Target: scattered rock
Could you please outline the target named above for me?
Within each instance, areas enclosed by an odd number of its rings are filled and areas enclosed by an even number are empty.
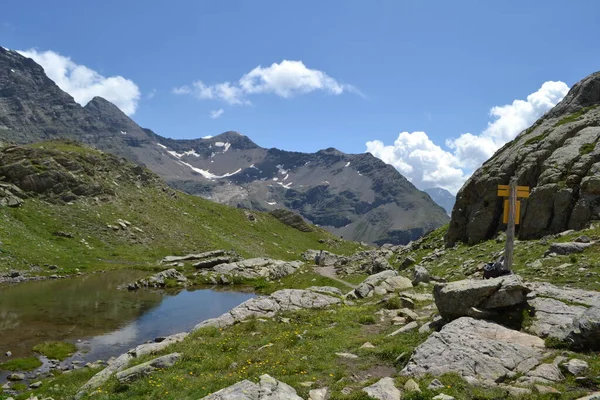
[[[232,278],[251,279],[265,278],[274,279],[280,279],[297,271],[302,266],[302,262],[298,261],[294,261],[290,262],[265,258],[254,258],[231,263],[221,264],[215,266],[208,271],[201,272],[202,275],[215,277],[219,283],[228,283]]]
[[[373,296],[377,287],[381,292],[388,293],[406,289],[412,287],[411,281],[405,277],[399,276],[397,272],[392,270],[386,270],[370,276],[368,277],[352,291],[349,295],[358,298],[364,298]]]
[[[314,389],[309,391],[309,400],[328,400],[330,396],[329,388],[325,387],[324,388]]]
[[[583,235],[578,237],[573,241],[580,243],[590,243],[591,241],[591,239],[587,236],[585,235]]]
[[[365,392],[371,397],[375,399],[382,400],[401,400],[401,392],[395,386],[394,381],[391,377],[386,377],[381,379],[373,385],[361,389]]]
[[[568,305],[556,299],[541,297],[537,297],[528,301],[530,308],[534,313],[532,324],[526,329],[530,332],[541,337],[554,337],[559,338],[565,329],[572,324],[574,320],[585,312],[587,308],[580,306]]]
[[[432,398],[432,400],[455,400],[455,398],[451,396],[441,393]]]
[[[292,387],[265,374],[261,376],[259,384],[256,384],[248,380],[244,380],[224,389],[218,391],[205,397],[201,400],[286,400],[302,400]]]
[[[135,366],[117,373],[116,376],[120,383],[129,383],[149,374],[157,369],[162,369],[173,366],[181,357],[181,353],[173,353],[157,358],[152,360]]]
[[[561,364],[562,368],[571,374],[575,376],[581,376],[585,374],[589,368],[588,363],[582,360],[576,359],[572,359],[567,362]]]
[[[8,351],[5,353],[7,357],[11,357],[12,356],[12,352],[10,351]]]
[[[497,324],[467,317],[462,317],[444,326],[441,331],[432,333],[426,341],[417,347],[407,365],[400,374],[407,376],[419,377],[429,374],[436,376],[440,376],[446,373],[457,373],[466,379],[483,381],[492,384],[502,381],[515,372],[526,372],[539,364],[546,354],[543,340],[537,337],[517,331],[509,329]]]
[[[41,381],[37,381],[37,382],[32,383],[28,386],[32,389],[36,389],[41,387],[42,386],[42,382]]]
[[[364,349],[372,349],[376,347],[371,343],[369,342],[366,342],[359,348]]]
[[[187,278],[182,274],[175,269],[167,269],[169,270],[162,271],[158,273],[129,284],[126,286],[130,290],[136,290],[142,287],[162,288],[166,286],[168,280],[174,280],[179,283],[183,283],[187,282]]]
[[[600,392],[594,392],[587,396],[582,397],[575,400],[600,400]]]
[[[402,316],[406,318],[408,322],[415,321],[419,318],[418,314],[412,310],[408,308],[403,308],[398,311],[398,315]]]
[[[552,243],[546,253],[555,253],[559,255],[567,255],[575,253],[580,253],[584,251],[584,250],[592,245],[591,243],[567,242],[563,243]]]
[[[416,383],[413,379],[409,379],[405,384],[404,387],[405,391],[410,392],[416,392],[421,393],[421,390],[417,382]]]
[[[351,353],[343,352],[338,352],[340,353],[335,353],[338,357],[346,359],[356,359],[359,357],[356,355]]]
[[[531,371],[527,372],[527,377],[534,377],[541,378],[545,381],[542,382],[559,382],[565,379],[558,367],[554,364],[542,364],[538,366],[538,367]]]
[[[428,389],[431,390],[435,391],[443,389],[445,387],[442,382],[437,379],[433,379],[429,385],[428,384]]]
[[[479,318],[479,311],[489,312],[501,308],[510,307],[525,303],[527,294],[530,290],[526,287],[520,277],[516,275],[511,275],[483,280],[465,280],[453,282],[445,284],[436,284],[434,288],[434,296],[436,305],[441,315],[448,319],[458,318],[464,316],[471,316],[475,318]]]
[[[205,269],[212,268],[218,265],[223,264],[235,262],[239,260],[239,257],[235,256],[222,256],[218,257],[207,258],[192,264],[192,266],[198,269]]]
[[[407,332],[418,328],[419,326],[417,322],[415,321],[413,321],[399,329],[387,335],[388,337],[392,337],[398,335],[398,334]]]
[[[412,284],[416,286],[418,284],[422,282],[427,283],[431,281],[431,277],[428,270],[424,267],[420,265],[416,265],[413,274],[413,279]]]
[[[430,400],[454,400],[454,397],[448,395],[443,393],[441,393],[436,396],[432,397],[432,399]]]
[[[7,379],[10,381],[21,381],[25,379],[25,375],[22,373],[12,373],[7,376]]]

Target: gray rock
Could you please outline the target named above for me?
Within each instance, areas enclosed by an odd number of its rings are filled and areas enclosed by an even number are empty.
[[[430,390],[434,390],[434,391],[443,389],[445,387],[442,382],[437,379],[433,379],[428,386],[429,391]]]
[[[387,335],[388,337],[392,337],[397,335],[403,333],[416,329],[419,327],[418,323],[415,321],[413,321],[399,329]]]
[[[424,267],[420,265],[416,265],[414,269],[413,274],[413,279],[412,284],[416,286],[418,284],[422,282],[427,283],[431,281],[431,277],[428,270]]]
[[[221,390],[205,397],[201,400],[303,400],[298,396],[296,392],[292,387],[265,374],[260,377],[260,383],[256,384],[248,380],[241,381],[227,388]]]
[[[341,290],[337,288],[328,286],[312,286],[306,289],[310,291],[311,291],[328,295],[338,296],[342,296],[343,294]]]
[[[441,393],[432,398],[432,400],[455,400],[455,398],[451,396]]]
[[[8,351],[5,353],[7,357],[11,357],[12,356],[12,352],[10,351]]]
[[[591,307],[580,316],[575,319],[572,324],[564,330],[564,338],[560,338],[572,347],[572,348],[580,350],[596,350],[600,349],[600,340],[597,339],[600,337],[600,307]]]
[[[484,280],[465,280],[453,282],[446,284],[436,284],[434,288],[434,296],[436,305],[441,315],[446,318],[451,319],[466,316],[478,317],[478,313],[473,308],[484,311],[492,311],[497,308],[509,307],[525,303],[527,293],[530,291],[524,284],[520,277],[516,275],[510,275]]]
[[[373,385],[361,389],[365,392],[371,397],[375,399],[382,400],[401,400],[401,392],[395,386],[394,381],[391,377],[386,377],[381,379]]]
[[[410,379],[405,383],[404,387],[405,391],[410,392],[416,392],[421,393],[421,388],[420,390],[419,384],[412,379]]]
[[[156,274],[150,276],[146,278],[141,279],[134,283],[128,284],[128,289],[132,290],[141,287],[145,287],[160,288],[165,286],[168,280],[174,280],[180,283],[184,283],[187,282],[187,278],[182,274],[175,269],[167,269],[169,270],[162,271]]]
[[[571,374],[575,376],[582,376],[588,371],[589,367],[588,363],[582,360],[576,359],[572,359],[567,362],[561,364],[562,368],[567,371]]]
[[[567,255],[575,253],[580,253],[584,251],[584,250],[592,245],[591,243],[567,242],[563,243],[552,243],[547,251],[550,253],[555,253],[559,255]]]
[[[183,256],[167,256],[162,259],[160,263],[168,263],[188,261],[199,260],[216,257],[222,256],[228,253],[224,250],[216,250],[197,254],[190,254]]]
[[[157,358],[150,361],[140,364],[117,373],[116,376],[117,380],[121,383],[129,383],[147,375],[158,369],[164,369],[172,366],[180,359],[181,355],[180,353],[173,353]]]
[[[563,375],[555,364],[546,364],[542,364],[533,370],[529,371],[526,376],[543,378],[544,380],[554,382],[559,382],[565,379]]]
[[[408,279],[398,275],[397,271],[390,270],[386,270],[368,277],[351,292],[350,295],[357,298],[362,298],[371,297],[376,291],[381,294],[389,293],[402,290],[407,289],[412,287],[412,282]]]
[[[600,392],[595,392],[586,396],[578,398],[578,399],[575,400],[600,400]]]
[[[232,256],[222,256],[220,257],[215,257],[201,260],[197,262],[192,264],[192,266],[198,269],[203,269],[212,268],[218,265],[237,261],[240,258]]]
[[[294,261],[290,262],[265,258],[254,258],[236,262],[216,265],[211,269],[212,273],[206,272],[209,275],[215,275],[220,277],[222,282],[224,276],[229,278],[234,277],[246,279],[256,279],[260,278],[279,279],[296,272],[296,270],[302,266],[302,262],[298,261]]]
[[[253,298],[243,303],[224,314],[218,317],[204,321],[197,325],[194,329],[195,330],[210,326],[219,327],[229,326],[252,317],[270,318],[282,311],[294,311],[302,309],[318,309],[341,303],[340,298],[319,293],[313,290],[285,289],[275,292],[269,296],[262,296]]]
[[[549,386],[541,385],[535,385],[536,390],[541,394],[554,394],[559,395],[562,393],[561,392],[554,388]]]
[[[559,287],[545,282],[529,282],[525,285],[539,296],[546,297],[568,302],[582,304],[591,307],[595,306],[600,307],[600,292],[583,290],[579,289]]]
[[[309,391],[309,400],[328,400],[330,396],[329,388],[325,387],[324,388],[314,389]]]
[[[21,373],[12,373],[7,376],[7,379],[10,381],[21,381],[25,379],[25,374]]]
[[[562,337],[564,329],[571,325],[575,319],[583,314],[587,308],[580,306],[568,305],[560,301],[550,298],[538,297],[528,301],[531,310],[535,310],[532,324],[526,329],[530,332],[541,337],[553,337],[558,338]]]
[[[406,318],[408,322],[416,321],[419,317],[417,313],[412,310],[408,308],[403,308],[398,311],[398,315],[402,316]]]
[[[497,324],[466,317],[462,317],[444,326],[441,331],[432,333],[426,341],[417,347],[407,365],[402,371],[401,375],[416,377],[421,377],[427,374],[438,376],[451,372],[459,374],[464,378],[479,380],[485,383],[493,384],[501,381],[517,372],[525,372],[539,364],[546,355],[543,340],[537,337],[509,329]]]
[[[346,359],[356,359],[359,357],[356,355],[351,353],[343,352],[337,352],[339,353],[335,353],[338,357]]]
[[[36,389],[41,387],[42,386],[42,382],[41,381],[37,381],[37,382],[32,383],[28,386],[32,389]]]

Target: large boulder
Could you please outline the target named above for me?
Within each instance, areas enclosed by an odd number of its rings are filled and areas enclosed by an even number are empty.
[[[462,317],[451,322],[443,327],[440,332],[433,332],[426,341],[417,347],[407,365],[400,373],[405,376],[421,377],[427,375],[440,376],[447,373],[457,373],[471,383],[496,384],[519,373],[526,373],[536,367],[547,355],[544,346],[544,341],[538,337],[507,328],[497,324],[467,317]]]
[[[437,284],[434,288],[434,296],[436,305],[440,313],[444,318],[451,319],[467,316],[477,317],[496,310],[525,303],[527,294],[530,290],[525,286],[521,278],[517,274],[484,280],[464,280],[443,284]]]
[[[592,243],[568,242],[564,242],[560,243],[552,243],[547,251],[550,253],[555,253],[561,255],[566,255],[576,253],[580,253],[584,251],[588,247],[592,246]]]
[[[201,399],[202,400],[302,400],[293,388],[283,382],[279,381],[264,373],[260,378],[260,382],[257,384],[248,380],[244,380],[224,389],[222,389]]]
[[[368,394],[370,398],[381,400],[401,400],[401,394],[400,390],[396,388],[394,383],[394,379],[390,377],[384,377],[374,384],[367,387],[363,388],[363,391]]]
[[[129,290],[136,290],[141,287],[160,288],[165,287],[169,280],[177,282],[179,284],[183,284],[187,282],[187,278],[182,274],[173,268],[158,273],[129,284],[128,287]]]

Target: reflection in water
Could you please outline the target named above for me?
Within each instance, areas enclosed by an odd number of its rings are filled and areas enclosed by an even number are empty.
[[[248,293],[206,290],[184,291],[168,294],[158,291],[142,290],[135,292],[117,289],[117,287],[145,276],[145,272],[126,270],[87,275],[72,279],[32,282],[9,286],[0,286],[0,363],[7,359],[5,353],[10,350],[15,358],[31,355],[31,350],[34,345],[46,340],[60,340],[69,341],[84,340],[87,353],[82,357],[86,360],[104,359],[123,352],[134,346],[156,337],[189,330],[201,320],[217,316],[253,296]]]

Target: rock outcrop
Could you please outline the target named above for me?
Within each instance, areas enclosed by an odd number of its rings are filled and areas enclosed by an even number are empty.
[[[253,317],[265,317],[270,318],[280,312],[287,311],[292,311],[304,309],[319,309],[334,305],[341,303],[341,298],[321,293],[323,288],[317,287],[309,290],[289,289],[280,290],[275,292],[269,296],[261,296],[250,299],[217,318],[208,319],[195,326],[194,331],[206,327],[214,327],[223,328]],[[337,293],[337,289],[331,288],[329,292]]]
[[[299,261],[284,261],[265,258],[255,258],[229,263],[218,264],[210,268],[199,273],[199,275],[204,277],[214,283],[230,283],[236,280],[251,280],[261,278],[274,279],[278,279],[294,273],[304,264]]]
[[[158,369],[164,369],[173,366],[181,357],[181,353],[173,353],[159,357],[147,362],[140,364],[117,373],[115,378],[121,383],[129,383],[148,375]]]
[[[502,198],[497,196],[497,185],[507,184],[514,177],[519,185],[530,186],[531,196],[524,201],[521,210],[521,222],[518,235],[521,239],[537,238],[571,229],[582,229],[592,221],[600,219],[600,148],[597,144],[600,137],[600,72],[596,72],[573,86],[566,97],[555,107],[538,120],[533,126],[524,131],[502,148],[470,177],[458,193],[446,239],[448,246],[460,241],[472,244],[493,237],[502,227]]]

